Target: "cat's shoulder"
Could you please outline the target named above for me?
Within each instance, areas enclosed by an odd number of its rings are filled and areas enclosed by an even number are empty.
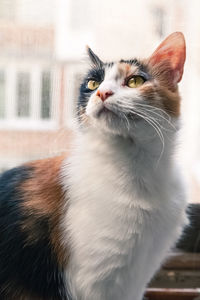
[[[4,172],[0,176],[0,202],[4,201],[8,201],[17,197],[24,201],[24,207],[31,209],[36,209],[38,212],[46,214],[47,213],[53,213],[56,207],[53,207],[58,205],[62,197],[63,192],[62,191],[61,177],[60,172],[63,162],[67,156],[67,153],[59,156],[32,161],[24,164],[18,167],[13,168]]]
[[[64,276],[62,270],[67,263],[69,254],[67,250],[62,243],[62,233],[60,229],[60,221],[64,212],[65,200],[60,172],[64,161],[67,155],[44,159],[31,162],[4,172],[0,176],[0,271],[0,299],[17,299],[21,297],[24,299],[32,299],[32,293],[40,296],[45,295],[44,299],[67,299],[67,292],[64,285]],[[30,296],[26,296],[26,291],[30,291]],[[20,282],[21,286],[17,283]]]
[[[64,195],[63,193],[62,184],[61,171],[62,165],[67,155],[63,153],[63,155],[55,157],[34,161],[29,163],[23,166],[31,170],[31,176],[21,184],[20,189],[24,194],[26,199],[25,204],[27,208],[32,208],[40,211],[40,213],[51,214],[59,210],[63,200]]]
[[[60,228],[60,221],[64,208],[65,195],[62,186],[62,182],[60,172],[63,163],[67,155],[65,154],[60,156],[34,161],[6,171],[0,175],[0,224],[9,237],[15,240],[16,236],[12,236],[17,229],[23,236],[23,245],[35,245],[45,238],[48,238],[52,248],[55,252],[58,260],[63,264],[63,260],[65,260],[64,250],[61,245]],[[8,234],[8,229],[13,227],[13,231]]]

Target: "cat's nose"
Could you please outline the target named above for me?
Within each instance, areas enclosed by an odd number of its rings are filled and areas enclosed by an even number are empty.
[[[98,90],[97,91],[96,95],[100,97],[103,102],[110,96],[114,94],[113,93],[111,90],[104,91]]]

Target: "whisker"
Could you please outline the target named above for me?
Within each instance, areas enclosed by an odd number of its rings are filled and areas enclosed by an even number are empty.
[[[153,107],[152,109],[150,105],[144,105],[136,103],[136,106],[140,106],[145,107],[145,111],[146,110],[158,116],[164,120],[172,127],[174,128],[172,129],[176,129],[174,125],[170,122],[171,118],[165,111],[159,108]],[[161,114],[158,114],[160,113],[154,111],[154,110],[161,111]],[[166,115],[169,118],[165,118],[162,114]],[[149,108],[146,109],[146,107],[147,107]]]
[[[140,102],[140,103],[136,101],[133,103],[141,106],[148,107],[148,108],[160,111],[165,115],[169,118],[167,119],[171,119],[171,116],[164,110],[160,108],[153,106],[149,104],[143,103]]]
[[[172,131],[172,129],[167,128],[163,126],[163,122],[162,125],[161,125],[159,121],[163,121],[158,118],[153,117],[152,115],[148,114],[146,110],[144,110],[140,109],[140,112],[144,113],[144,114],[159,125],[160,127],[161,128],[166,131]],[[174,129],[175,129],[175,128],[173,125]],[[165,119],[164,117],[163,119]],[[168,121],[167,119],[166,121]]]
[[[126,113],[132,113],[140,117],[146,121],[149,125],[151,125],[159,137],[160,141],[161,141],[162,147],[160,155],[158,160],[157,163],[159,162],[163,154],[165,145],[164,137],[162,132],[161,127],[162,127],[160,123],[151,116],[147,115],[147,114],[145,110],[136,110],[132,107],[125,105],[124,106],[122,102],[122,106],[118,100],[118,106],[126,111],[123,111],[124,115]]]
[[[164,137],[162,132],[158,125],[151,119],[150,119],[144,115],[137,112],[134,113],[142,118],[153,127],[160,139],[162,146],[161,152],[159,157],[157,163],[158,164],[164,152],[165,144]]]
[[[152,107],[149,105],[144,104],[135,102],[134,103],[133,105],[132,102],[130,106],[126,101],[126,104],[124,104],[119,101],[117,103],[121,108],[128,109],[133,109],[138,106],[144,107],[145,109],[145,114],[147,111],[159,117],[157,120],[158,122],[161,118],[162,119],[168,123],[174,130],[176,130],[175,126],[170,122],[171,118],[165,111],[159,108],[153,107]],[[164,130],[168,131],[171,129],[165,128],[163,127]],[[154,111],[154,110],[161,111],[161,114],[158,114],[160,113]],[[163,114],[167,116],[167,118],[164,117]],[[149,115],[147,115],[152,118],[154,117]]]

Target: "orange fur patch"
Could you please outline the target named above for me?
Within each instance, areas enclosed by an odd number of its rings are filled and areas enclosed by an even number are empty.
[[[117,66],[118,67],[118,71],[121,77],[127,78],[128,77],[132,75],[133,74],[138,72],[138,67],[133,65],[131,65],[125,62],[119,62]]]
[[[172,116],[177,117],[180,115],[180,109],[181,99],[177,88],[175,91],[173,91],[169,90],[166,86],[158,84],[153,80],[148,83],[145,84],[140,87],[140,92],[141,94],[149,104],[154,106],[165,110],[168,114]]]
[[[54,249],[56,254],[57,254],[58,260],[61,264],[66,263],[67,258],[66,255],[66,249],[63,249],[61,241],[62,238],[59,226],[61,217],[64,212],[64,193],[62,189],[60,177],[60,172],[62,163],[65,158],[64,154],[63,156],[51,158],[46,159],[37,161],[28,164],[26,165],[33,168],[33,173],[31,178],[23,183],[21,187],[22,192],[24,197],[23,208],[26,212],[30,213],[28,219],[26,223],[22,224],[22,229],[28,233],[28,238],[27,243],[33,242],[38,239],[41,233],[37,231],[36,220],[38,219],[31,216],[31,212],[33,211],[33,216],[38,213],[38,216],[45,216],[49,218],[51,224],[52,231],[51,229],[50,237]]]
[[[162,98],[163,105],[168,114],[177,117],[180,115],[181,101],[180,95],[179,94],[177,89],[175,92],[171,92],[171,91],[165,88],[161,88],[160,90],[160,94]]]

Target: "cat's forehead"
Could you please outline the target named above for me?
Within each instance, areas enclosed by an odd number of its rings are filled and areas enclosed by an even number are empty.
[[[147,79],[150,78],[148,67],[143,61],[139,61],[136,59],[132,59],[134,60],[122,60],[115,62],[101,63],[103,64],[94,66],[89,70],[85,79],[87,81],[91,79],[94,79],[100,82],[105,81],[115,80],[116,81],[121,81],[129,77],[134,75],[138,75],[142,76]]]
[[[133,60],[121,60],[117,62],[107,63],[104,64],[105,72],[105,79],[109,79],[113,78],[118,79],[122,78],[126,78],[132,75],[142,73],[140,72],[145,72],[145,66],[137,60],[135,59]]]
[[[138,66],[124,62],[118,61],[120,62],[113,63],[112,65],[110,64],[106,64],[105,67],[105,79],[116,79],[116,80],[120,78],[125,78],[130,76],[133,74],[138,73],[139,69]]]

